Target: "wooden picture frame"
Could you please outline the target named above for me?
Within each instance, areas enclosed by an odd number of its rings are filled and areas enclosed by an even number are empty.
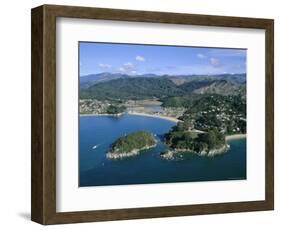
[[[32,130],[32,193],[31,220],[43,224],[58,224],[84,222],[134,219],[207,214],[270,210],[274,209],[274,76],[273,72],[274,66],[274,20],[266,19],[231,17],[187,14],[123,10],[68,6],[45,5],[32,9]],[[266,39],[265,50],[266,82],[266,128],[265,175],[266,179],[265,186],[265,200],[261,201],[238,202],[173,206],[104,210],[96,211],[56,212],[56,21],[56,17],[65,17],[91,19],[114,20],[137,22],[162,23],[227,27],[265,29]]]

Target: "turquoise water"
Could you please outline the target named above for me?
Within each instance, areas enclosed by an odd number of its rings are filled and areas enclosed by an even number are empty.
[[[214,157],[202,157],[192,154],[186,154],[176,160],[164,160],[158,155],[167,148],[161,141],[164,135],[175,123],[167,120],[149,117],[128,115],[120,117],[109,117],[105,116],[93,117],[80,117],[79,173],[79,186],[90,186],[111,185],[134,184],[161,183],[179,182],[204,181],[231,180],[246,179],[246,139],[242,139],[229,141],[231,148],[227,153]],[[158,144],[155,148],[148,150],[137,156],[120,160],[108,160],[105,156],[111,144],[119,137],[140,130],[144,130],[152,132],[159,140]]]

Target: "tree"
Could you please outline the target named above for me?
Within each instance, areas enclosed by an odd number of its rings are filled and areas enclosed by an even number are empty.
[[[120,106],[110,105],[107,109],[107,113],[110,114],[118,114],[124,112],[126,108],[124,106]]]
[[[198,135],[197,142],[207,143],[208,149],[213,149],[225,143],[225,136],[216,129],[212,129],[205,133]]]

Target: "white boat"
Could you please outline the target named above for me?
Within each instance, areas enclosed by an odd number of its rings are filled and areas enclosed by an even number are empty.
[[[94,149],[95,149],[99,146],[97,145],[96,145],[91,148]]]

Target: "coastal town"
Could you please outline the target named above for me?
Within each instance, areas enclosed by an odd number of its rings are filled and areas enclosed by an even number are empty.
[[[110,100],[101,101],[94,99],[80,99],[80,112],[82,116],[103,116],[101,115],[121,116],[125,114],[134,115],[147,116],[170,120],[177,124],[165,135],[165,144],[170,147],[159,155],[164,159],[169,160],[173,160],[178,153],[188,152],[197,154],[201,156],[212,156],[226,152],[230,148],[226,141],[230,138],[237,135],[244,136],[246,132],[246,107],[245,100],[240,96],[225,96],[213,94],[199,97],[182,106],[167,107],[167,103],[157,99],[131,100],[122,101]],[[107,153],[108,159],[119,159],[139,154],[140,151],[147,148],[147,144],[137,147],[136,142],[129,143],[132,138],[129,136],[117,140],[119,146],[125,145],[112,153]],[[121,151],[120,149],[128,149],[124,147],[129,144],[132,150],[128,151]],[[143,135],[135,134],[141,143]]]
[[[110,115],[119,116],[126,113],[128,114],[135,115],[152,116],[174,121],[177,122],[181,120],[177,119],[182,116],[186,110],[184,107],[173,108],[171,107],[162,107],[162,102],[155,100],[129,100],[125,102],[121,103],[121,102],[118,103],[107,100],[101,101],[94,99],[80,99],[79,103],[80,111],[80,115],[84,116],[95,115]]]
[[[80,99],[79,104],[81,116],[110,116],[119,117],[128,115],[133,116],[142,116],[158,118],[168,120],[176,123],[164,136],[164,142],[168,149],[167,153],[160,154],[166,159],[180,152],[191,152],[200,155],[212,156],[226,152],[229,148],[227,141],[231,136],[236,135],[245,136],[246,132],[246,100],[245,75],[238,75],[236,80],[229,79],[229,75],[221,76],[197,76],[188,80],[190,76],[186,76],[180,81],[174,77],[132,77],[120,78],[94,84],[90,87],[82,88],[80,92]],[[122,152],[120,156],[124,156],[135,155],[135,153]],[[114,153],[114,159],[118,158]]]
[[[124,114],[149,116],[161,118],[178,122],[184,122],[188,131],[192,130],[207,131],[212,128],[216,127],[221,132],[225,134],[237,134],[246,132],[246,119],[245,102],[237,101],[237,97],[233,96],[223,97],[216,95],[212,95],[208,97],[204,97],[198,101],[196,106],[184,107],[165,107],[161,101],[155,99],[149,100],[128,100],[123,102],[119,101],[119,102],[107,100],[102,101],[94,99],[80,99],[79,105],[80,107],[80,115],[84,116],[95,115],[108,115],[119,116]]]

